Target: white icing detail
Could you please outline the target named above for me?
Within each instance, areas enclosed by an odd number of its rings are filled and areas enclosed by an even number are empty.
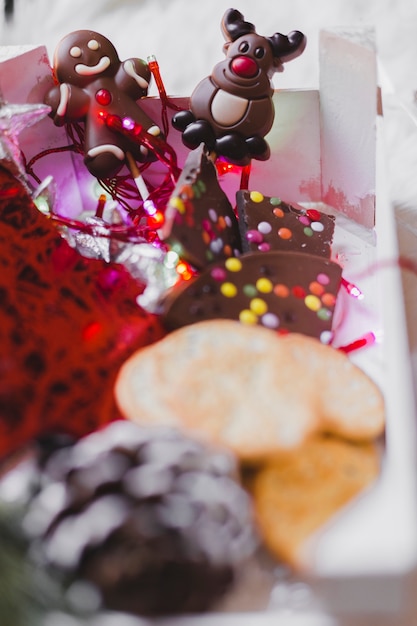
[[[160,129],[157,125],[150,126],[147,130],[148,133],[156,137],[160,135],[161,134],[161,130]]]
[[[81,49],[77,46],[73,46],[70,50],[69,52],[70,56],[74,58],[78,58],[80,57],[82,53]]]
[[[133,78],[142,89],[147,89],[149,84],[144,78],[137,74],[133,63],[131,60],[126,60],[123,65],[126,72],[129,76]]]
[[[60,86],[60,101],[56,112],[57,116],[62,117],[64,117],[66,113],[68,105],[69,99],[69,87],[66,83],[62,83]]]
[[[122,149],[114,145],[110,144],[103,144],[103,145],[92,148],[88,151],[87,155],[92,158],[97,156],[102,153],[109,152],[113,154],[120,160],[124,160],[125,154]]]
[[[83,76],[88,76],[98,74],[104,71],[109,67],[111,62],[109,57],[103,56],[96,65],[92,66],[88,66],[84,64],[76,64],[75,69],[76,73]]]
[[[218,90],[213,99],[211,106],[211,111],[213,118],[219,125],[227,127],[232,126],[240,121],[246,113],[249,104],[248,100],[226,92],[222,90]]]
[[[93,39],[89,41],[87,45],[90,50],[98,50],[100,47],[100,45],[98,41],[94,39]]]

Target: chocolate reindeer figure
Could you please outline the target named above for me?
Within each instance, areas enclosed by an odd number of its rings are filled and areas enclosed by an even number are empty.
[[[283,64],[299,56],[304,50],[307,38],[299,31],[293,31],[286,35],[276,33],[270,37],[264,37],[257,34],[254,25],[245,21],[243,15],[237,9],[230,9],[225,12],[221,26],[226,42],[223,48],[226,58],[214,66],[211,76],[204,78],[197,86],[191,96],[189,110],[178,112],[173,119],[173,126],[182,132],[183,143],[192,150],[203,141],[209,150],[224,157],[229,161],[242,165],[249,163],[250,159],[267,160],[270,154],[270,148],[264,137],[272,127],[275,113],[272,100],[273,90],[271,79],[275,72],[283,71]]]
[[[56,79],[60,84],[54,87],[46,94],[45,103],[52,107],[51,115],[56,125],[62,125],[68,122],[81,121],[85,122],[85,140],[84,145],[85,163],[89,171],[98,178],[113,177],[122,168],[128,151],[137,160],[141,162],[155,158],[144,147],[107,127],[103,115],[114,115],[131,118],[149,133],[162,138],[161,129],[145,114],[136,101],[147,95],[151,72],[146,62],[140,59],[132,58],[121,62],[112,43],[104,36],[96,32],[88,30],[80,30],[68,34],[59,43],[54,55],[54,71]]]

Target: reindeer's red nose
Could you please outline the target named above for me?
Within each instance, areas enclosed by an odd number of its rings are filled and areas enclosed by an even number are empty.
[[[231,68],[234,73],[240,77],[247,78],[251,78],[257,75],[258,71],[258,66],[255,60],[250,57],[244,56],[240,56],[233,59],[231,63]]]

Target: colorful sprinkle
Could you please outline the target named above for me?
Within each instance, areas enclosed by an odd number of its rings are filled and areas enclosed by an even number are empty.
[[[242,268],[242,264],[240,260],[234,257],[230,258],[225,261],[225,265],[226,269],[232,272],[237,272],[241,270]]]
[[[317,296],[321,296],[324,292],[324,286],[319,283],[315,281],[314,281],[309,285],[309,289],[311,293]]]
[[[256,282],[256,287],[259,292],[264,293],[270,293],[273,289],[273,283],[267,278],[259,278]]]
[[[292,236],[292,232],[290,229],[283,227],[278,230],[278,234],[282,239],[287,240],[291,238]]]
[[[184,214],[186,210],[186,208],[184,202],[178,197],[174,197],[170,199],[169,204],[172,208],[176,209],[179,213]]]
[[[310,228],[312,227],[305,227],[303,230],[305,236],[310,237],[314,234],[312,229]]]
[[[330,307],[335,305],[336,299],[333,293],[324,293],[322,297],[322,302],[325,306]]]
[[[317,282],[318,282],[323,285],[328,285],[330,281],[330,279],[328,275],[323,273],[319,273],[316,278]]]
[[[315,232],[322,232],[324,229],[324,225],[320,222],[319,222],[316,221],[311,223],[311,229]]]
[[[302,225],[309,226],[311,222],[311,221],[306,215],[302,215],[298,217],[298,219]]]
[[[247,297],[251,298],[255,297],[258,292],[255,286],[251,284],[247,284],[243,286],[243,292]]]
[[[313,221],[317,221],[320,220],[322,214],[317,210],[315,209],[308,209],[306,212],[306,213]]]
[[[330,344],[333,338],[333,333],[330,331],[326,331],[328,330],[324,331],[320,334],[320,339],[321,343],[326,344],[326,345]]]
[[[305,298],[306,294],[304,289],[303,287],[299,285],[294,285],[291,290],[293,294],[296,298]]]
[[[306,306],[309,310],[316,311],[320,309],[322,305],[320,299],[316,296],[312,294],[310,294],[306,296],[304,301]]]
[[[260,231],[254,230],[248,230],[246,234],[246,238],[248,242],[255,243],[261,243],[263,240],[263,236]]]
[[[266,314],[262,316],[261,321],[263,325],[265,327],[273,329],[278,328],[280,322],[278,316],[272,313],[266,313]]]
[[[226,297],[231,298],[236,296],[237,294],[237,286],[230,282],[226,282],[221,285],[220,290],[222,294]]]
[[[250,192],[250,198],[253,202],[257,203],[261,203],[264,199],[264,198],[263,194],[257,191],[254,191]]]
[[[282,297],[284,298],[289,296],[289,288],[284,284],[276,284],[273,290],[274,294],[278,296],[278,297]]]
[[[273,211],[273,215],[274,213],[275,217],[280,218],[284,217],[284,212],[283,210],[279,208],[276,208]]]
[[[239,320],[241,323],[248,324],[256,324],[258,321],[258,316],[248,309],[245,309],[240,312],[239,316]]]
[[[258,245],[258,250],[261,252],[267,252],[271,249],[271,245],[267,242],[263,242]]]
[[[217,214],[215,210],[216,209],[210,208],[208,211],[208,215],[210,219],[212,222],[216,222],[217,220]]]
[[[272,227],[270,223],[265,221],[263,221],[258,224],[258,231],[263,234],[263,235],[268,234],[272,231]]]
[[[324,321],[326,321],[330,319],[332,315],[331,311],[325,308],[322,308],[318,310],[317,313],[318,318]]]
[[[268,308],[268,307],[265,301],[260,298],[253,298],[249,304],[250,310],[258,316],[263,315],[267,312]]]
[[[274,206],[278,206],[279,205],[283,202],[282,201],[279,197],[271,197],[270,200],[270,204]]]

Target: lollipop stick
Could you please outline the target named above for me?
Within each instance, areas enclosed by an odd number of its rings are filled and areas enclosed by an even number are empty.
[[[133,157],[130,152],[126,152],[126,158],[128,166],[134,180],[136,186],[143,200],[146,200],[149,196],[149,191],[147,187],[143,177]]]

